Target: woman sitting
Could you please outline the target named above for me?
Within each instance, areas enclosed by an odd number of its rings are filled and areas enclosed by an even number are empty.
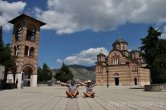
[[[92,85],[91,80],[88,80],[87,84],[85,85],[84,83],[84,86],[86,86],[86,90],[87,91],[83,92],[85,97],[89,97],[94,98],[95,94],[94,90],[93,92],[93,87],[96,85]]]

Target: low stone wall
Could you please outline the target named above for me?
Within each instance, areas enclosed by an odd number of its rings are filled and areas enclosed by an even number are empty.
[[[144,90],[145,88],[145,91],[158,92],[166,92],[166,84],[154,84],[150,85],[145,85]]]

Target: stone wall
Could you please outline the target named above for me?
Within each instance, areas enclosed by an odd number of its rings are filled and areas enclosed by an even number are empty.
[[[0,65],[0,80],[3,80],[4,79],[5,67],[2,65]]]
[[[153,84],[151,85],[145,85],[144,89],[145,87],[145,91],[158,92],[166,92],[166,84]]]

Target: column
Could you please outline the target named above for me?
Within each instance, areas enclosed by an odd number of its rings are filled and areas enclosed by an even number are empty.
[[[14,77],[12,71],[13,70],[8,70],[7,79],[6,83],[14,83]]]
[[[32,87],[37,87],[37,74],[32,74],[30,80],[31,80],[30,85]]]

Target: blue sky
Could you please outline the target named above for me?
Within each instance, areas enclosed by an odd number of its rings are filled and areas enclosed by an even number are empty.
[[[165,24],[166,22],[166,8],[164,8],[166,4],[166,0],[107,0],[44,0],[0,0],[0,25],[3,25],[3,34],[5,43],[11,43],[11,36],[12,26],[7,22],[22,13],[25,13],[47,23],[47,25],[43,26],[41,30],[40,36],[39,51],[38,64],[40,67],[43,63],[47,63],[51,68],[57,68],[61,66],[62,62],[69,64],[93,65],[96,59],[96,55],[101,51],[106,54],[112,49],[112,44],[116,39],[121,38],[125,39],[129,45],[129,49],[136,49],[141,46],[141,41],[139,40],[147,34],[146,30],[149,26],[153,26],[160,29],[163,33],[161,38],[165,38],[166,28]]]

